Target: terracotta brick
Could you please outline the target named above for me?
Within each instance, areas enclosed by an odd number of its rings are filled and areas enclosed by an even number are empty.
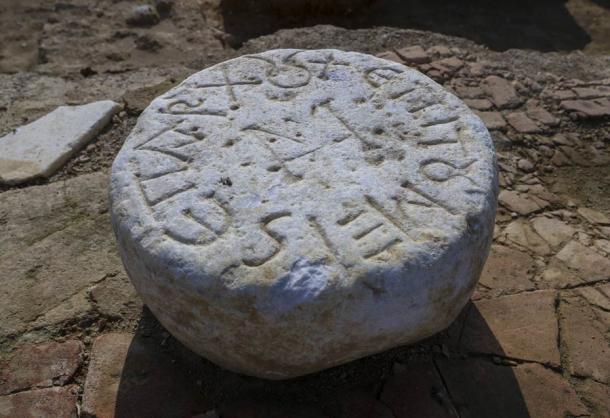
[[[0,363],[0,394],[7,394],[21,390],[39,387],[49,387],[55,385],[63,385],[70,380],[82,362],[83,344],[78,341],[73,340],[62,343],[52,342],[36,345],[29,345],[21,348],[6,360]]]
[[[5,396],[0,396],[0,418],[77,418],[77,409],[76,402],[78,394],[78,390],[76,386],[66,386],[64,387],[57,387],[21,392]]]

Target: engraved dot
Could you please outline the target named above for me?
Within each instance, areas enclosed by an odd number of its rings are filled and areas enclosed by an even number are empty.
[[[302,135],[302,133],[301,132],[297,132],[296,135],[297,137],[301,137]]]
[[[267,139],[269,140],[268,141],[272,143],[276,142],[276,138],[272,137],[271,137]]]
[[[267,170],[271,172],[276,172],[280,170],[281,168],[282,167],[278,165],[274,165],[267,168]]]
[[[378,126],[376,127],[375,127],[373,132],[377,135],[380,135],[384,133],[384,129],[382,127]]]
[[[227,141],[224,145],[224,147],[229,147],[233,146],[235,142],[233,141],[235,140],[231,139]]]
[[[239,109],[239,105],[234,104],[230,106],[230,110],[237,110]]]

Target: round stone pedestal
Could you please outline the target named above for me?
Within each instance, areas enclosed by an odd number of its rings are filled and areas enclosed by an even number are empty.
[[[492,236],[496,204],[497,182],[492,141],[482,122],[457,98],[420,73],[402,65],[363,54],[333,50],[278,50],[240,57],[199,72],[152,102],[142,115],[113,164],[111,189],[112,219],[125,268],[144,301],[169,332],[194,351],[224,367],[247,374],[276,379],[300,376],[430,336],[448,326],[469,299],[487,256]]]

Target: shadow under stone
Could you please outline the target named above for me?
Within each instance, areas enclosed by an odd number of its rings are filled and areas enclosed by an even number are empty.
[[[487,46],[492,50],[503,51],[511,48],[530,49],[542,51],[564,51],[581,49],[592,40],[566,8],[566,0],[521,0],[497,2],[485,0],[461,0],[449,2],[444,0],[373,0],[371,5],[353,8],[343,7],[331,9],[302,8],[296,7],[293,13],[287,13],[288,6],[283,6],[280,14],[267,4],[274,1],[246,0],[222,0],[221,7],[225,31],[232,35],[233,43],[237,46],[250,39],[275,32],[279,29],[305,27],[321,24],[327,24],[350,29],[369,28],[383,26],[406,29],[426,30],[447,35],[462,37]],[[605,8],[609,0],[595,0]],[[335,3],[329,2],[308,0],[307,3]],[[367,3],[362,0],[355,3]],[[291,0],[284,0],[289,5]]]
[[[400,347],[310,375],[282,381],[264,380],[227,371],[194,354],[169,334],[147,309],[143,309],[139,325],[129,348],[120,379],[116,401],[115,418],[139,417],[188,418],[213,410],[222,418],[296,418],[335,417],[339,418],[416,417],[530,417],[513,368],[493,361],[491,356],[462,352],[460,339],[465,322],[473,320],[478,328],[477,338],[484,338],[486,347],[493,347],[495,352],[502,352],[500,345],[474,305],[469,303],[454,323],[446,330],[415,345]]]

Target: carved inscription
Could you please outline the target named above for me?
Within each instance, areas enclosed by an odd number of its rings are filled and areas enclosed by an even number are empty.
[[[371,263],[398,257],[411,246],[422,244],[419,231],[427,227],[440,231],[445,223],[457,228],[466,209],[478,203],[489,187],[481,181],[481,168],[469,128],[460,117],[466,110],[417,73],[392,63],[338,51],[282,51],[241,57],[205,70],[153,102],[143,116],[156,122],[131,139],[130,161],[137,189],[153,222],[172,243],[199,248],[204,254],[217,248],[234,248],[239,265],[255,269],[296,255],[290,253],[306,246],[307,236],[320,243],[329,258],[349,269],[355,262]]]

